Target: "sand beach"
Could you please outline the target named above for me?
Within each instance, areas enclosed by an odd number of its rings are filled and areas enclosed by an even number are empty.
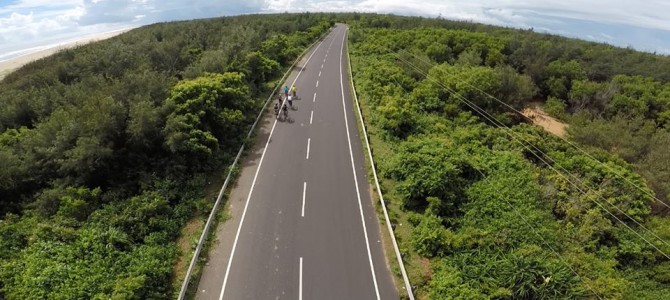
[[[28,63],[56,53],[61,50],[74,47],[96,41],[107,39],[128,31],[131,29],[112,31],[90,36],[74,41],[43,50],[17,57],[4,61],[0,61],[0,79],[4,78],[8,74],[14,70]]]

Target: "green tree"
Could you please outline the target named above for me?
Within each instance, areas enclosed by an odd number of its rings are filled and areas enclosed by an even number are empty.
[[[413,228],[412,239],[412,244],[417,253],[426,257],[435,257],[444,255],[446,252],[448,244],[447,243],[451,233],[442,224],[442,219],[429,212],[426,215],[421,217],[419,223]]]
[[[586,72],[580,63],[576,60],[572,60],[565,62],[557,60],[548,64],[546,72],[548,77],[547,83],[549,90],[548,96],[552,96],[557,98],[564,99],[568,96],[568,92],[572,89],[572,82],[576,80],[586,80]]]
[[[249,97],[249,91],[240,73],[226,73],[224,74],[210,74],[191,80],[183,81],[176,85],[167,101],[171,113],[168,115],[164,131],[166,138],[166,145],[170,151],[177,153],[192,154],[205,158],[210,156],[222,147],[229,147],[233,145],[221,144],[220,141],[234,142],[235,140],[240,141],[238,133],[242,131],[246,120],[244,113],[252,107]]]
[[[439,63],[449,62],[452,58],[453,54],[452,55],[451,49],[448,45],[444,45],[436,42],[434,42],[428,46],[426,50],[426,54],[433,60]]]
[[[559,119],[565,119],[567,115],[566,112],[566,105],[564,101],[551,96],[549,96],[544,106],[544,110],[550,115]]]
[[[480,52],[473,49],[471,49],[463,52],[458,55],[458,58],[455,63],[456,65],[467,66],[481,66],[483,62]]]
[[[246,55],[245,60],[245,70],[246,78],[256,85],[259,85],[269,79],[276,75],[279,70],[280,65],[275,61],[269,59],[259,52],[251,52]]]

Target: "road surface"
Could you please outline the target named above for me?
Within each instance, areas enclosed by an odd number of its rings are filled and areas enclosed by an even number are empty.
[[[399,299],[385,258],[381,241],[379,223],[371,199],[360,140],[353,108],[346,61],[346,25],[338,24],[328,36],[307,53],[288,78],[286,85],[295,82],[298,96],[287,118],[275,119],[272,113],[266,115],[259,130],[255,149],[247,157],[238,181],[229,198],[231,219],[217,229],[217,241],[214,245],[198,286],[197,299]]]

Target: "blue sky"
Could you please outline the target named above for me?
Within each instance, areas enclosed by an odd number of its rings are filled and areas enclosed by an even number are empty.
[[[648,0],[644,1],[626,0],[503,0],[494,1],[474,0],[261,0],[103,0],[0,0],[0,60],[13,56],[41,49],[45,46],[78,39],[88,35],[164,21],[191,19],[250,13],[321,11],[353,11],[387,13],[465,20],[521,28],[533,28],[537,32],[546,32],[608,43],[614,45],[670,55],[670,0]]]

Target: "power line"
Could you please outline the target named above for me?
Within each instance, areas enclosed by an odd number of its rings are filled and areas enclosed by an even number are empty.
[[[623,211],[617,206],[590,187],[581,179],[567,170],[550,156],[539,149],[533,144],[522,138],[527,144],[547,158],[554,164],[556,165],[566,173],[576,180],[586,188],[591,191],[596,192],[597,196],[609,204],[622,214],[629,218],[629,219],[669,247],[670,247],[670,243],[666,242],[665,240],[630,216]],[[519,114],[519,111],[514,109],[514,108],[503,101],[498,99],[469,83],[467,81],[456,79],[458,81],[472,87],[510,108]],[[487,113],[482,109],[477,107],[500,124],[495,126],[501,127],[503,126],[509,129],[508,127],[494,117]],[[414,58],[431,66],[434,66],[430,63],[426,62],[415,56]],[[453,94],[457,94],[448,87],[444,86],[442,86]],[[412,55],[409,51],[404,51],[409,54]],[[458,94],[457,97],[464,97]],[[580,188],[579,191],[585,194]],[[604,165],[605,164],[599,161],[598,162]],[[429,76],[425,72],[424,75]],[[578,149],[585,153],[582,149]],[[613,172],[617,174],[619,173]]]
[[[648,189],[646,189],[633,182],[628,178],[625,177],[609,166],[596,158],[586,151],[562,136],[557,136],[562,140],[567,143],[571,146],[584,154],[591,159],[601,164],[602,165],[618,177],[622,179],[640,191],[649,196],[666,207],[670,209],[670,205],[659,199]],[[523,113],[519,111],[510,105],[483,90],[471,84],[466,81],[456,78],[456,80],[469,86],[513,111],[523,116]],[[431,62],[427,62],[416,56],[414,56],[415,59],[422,62],[432,66],[433,65]],[[406,53],[412,55],[409,51],[403,50]]]
[[[579,274],[562,256],[558,251],[554,249],[538,231],[530,223],[507,198],[503,197],[501,198],[508,204],[511,209],[527,226],[542,242],[553,254],[557,256],[560,261],[577,276],[578,279],[584,283],[589,290],[599,299],[603,299],[587,282],[584,277]],[[393,81],[407,94],[410,93],[393,77]],[[488,180],[488,178],[480,169],[474,168],[484,179],[484,180]]]
[[[603,299],[583,278],[557,251],[539,234],[531,224],[515,207],[507,198],[501,197],[510,207],[515,213],[528,227],[542,242],[545,246],[551,250],[560,260],[566,266],[586,285],[597,298]],[[488,181],[488,177],[480,170],[475,168],[476,171]]]
[[[526,149],[579,191],[579,192],[586,195],[586,192],[562,173],[555,168],[548,162],[538,155],[527,146],[526,143],[531,146],[540,153],[555,162],[551,157],[536,147],[528,141],[520,142],[518,137],[513,132],[511,129],[481,108],[442,83],[432,78],[417,67],[402,58],[396,54],[397,58],[413,68],[444,89],[445,89],[458,98],[458,100],[462,102],[482,116],[497,127],[506,130],[502,130],[509,135]],[[653,244],[606,208],[600,203],[594,199],[593,200],[598,206],[609,214],[615,219],[667,258],[670,259],[670,256]],[[597,192],[596,194],[598,197],[604,200],[614,207],[627,217],[649,232],[666,245],[670,245],[666,241],[659,237],[652,231],[643,226],[627,214],[614,205]],[[556,163],[561,168],[568,173],[563,167]]]

